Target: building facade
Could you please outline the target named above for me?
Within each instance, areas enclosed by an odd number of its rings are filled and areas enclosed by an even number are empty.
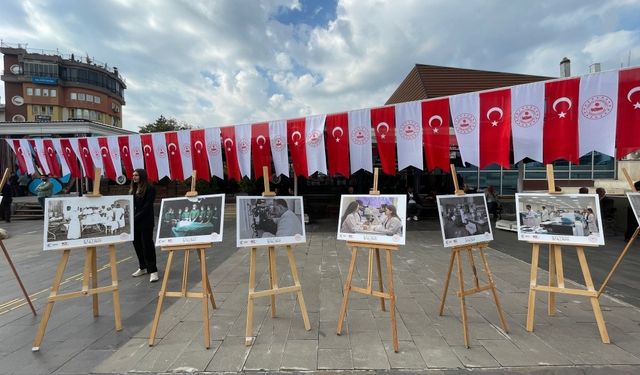
[[[6,106],[4,116],[6,122],[34,122],[65,121],[77,119],[89,120],[115,127],[122,128],[122,108],[125,104],[124,93],[126,86],[125,80],[120,75],[116,67],[109,68],[107,64],[99,63],[88,57],[64,56],[52,51],[29,50],[20,45],[10,45],[2,42],[0,49],[4,59],[4,70],[0,78],[4,81]]]

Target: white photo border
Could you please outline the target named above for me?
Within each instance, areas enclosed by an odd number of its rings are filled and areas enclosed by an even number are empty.
[[[364,193],[359,195],[341,195],[338,221],[337,236],[337,240],[344,240],[352,242],[358,242],[376,244],[399,245],[405,245],[407,228],[406,225],[406,211],[407,207],[406,200],[406,195],[391,194],[369,195]],[[393,236],[384,234],[371,232],[365,233],[347,233],[342,231],[341,225],[342,219],[348,204],[358,199],[366,201],[375,200],[395,202],[397,214],[400,219],[402,227],[402,234]]]
[[[493,240],[492,224],[490,219],[486,200],[486,196],[482,193],[473,193],[475,194],[455,195],[437,195],[438,216],[440,221],[441,233],[444,247],[454,247],[470,245],[489,242]],[[485,232],[481,234],[460,237],[446,238],[445,225],[443,214],[444,205],[446,200],[452,200],[456,199],[467,198],[482,198],[484,207],[484,212],[486,216],[489,232]]]
[[[200,195],[193,197],[182,197],[166,198],[162,199],[161,204],[157,229],[155,245],[158,247],[161,246],[176,246],[185,245],[204,244],[222,242],[223,240],[224,220],[225,194],[212,194],[208,195]],[[210,198],[221,198],[220,213],[220,233],[215,232],[215,231],[208,235],[204,235],[177,237],[161,237],[162,224],[164,207],[166,202],[170,202],[183,201],[190,204],[197,203]]]
[[[236,247],[243,247],[277,246],[288,245],[293,245],[302,243],[306,243],[306,231],[304,219],[304,204],[302,196],[272,196],[268,197],[258,196],[236,196]],[[283,199],[287,201],[288,207],[290,201],[298,202],[300,210],[300,217],[302,233],[291,236],[256,238],[251,237],[241,238],[241,234],[243,225],[242,221],[249,219],[244,204],[253,200],[259,200],[272,201],[277,199]]]

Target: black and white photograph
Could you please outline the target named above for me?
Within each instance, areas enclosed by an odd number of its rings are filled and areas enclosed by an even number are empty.
[[[639,225],[640,225],[640,192],[634,192],[632,193],[627,193],[627,196],[636,219]]]
[[[292,197],[281,197],[237,196],[237,247],[244,247],[282,245],[302,243],[306,242],[303,203],[302,197],[298,196]]]
[[[516,202],[518,239],[533,242],[578,244],[583,245],[604,245],[603,229],[599,204],[598,194],[559,194],[537,193],[521,193],[516,195]]]
[[[74,197],[47,198],[45,202],[44,243],[44,250],[51,250],[103,245],[115,243],[128,242],[133,240],[133,196],[126,195],[122,196]]]
[[[224,203],[225,197],[224,193],[214,195],[205,195],[193,197],[166,198],[162,199],[156,240],[156,246],[172,246],[184,244],[191,244],[221,242],[223,238]]]
[[[337,239],[358,242],[404,245],[406,237],[406,195],[342,195],[341,200]]]
[[[437,195],[437,202],[444,247],[453,247],[486,242],[493,240],[493,236],[485,195],[483,194],[468,194],[464,195]]]

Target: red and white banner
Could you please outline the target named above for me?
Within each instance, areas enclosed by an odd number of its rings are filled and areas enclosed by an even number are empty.
[[[416,102],[401,103],[396,105],[395,113],[396,121],[396,134],[398,162],[398,170],[402,170],[410,166],[413,166],[421,170],[423,169],[422,138],[422,117],[421,102],[415,101]]]
[[[350,164],[352,175],[362,169],[371,172],[373,171],[372,160],[371,120],[371,114],[369,109],[363,109],[348,112],[348,124],[349,142]]]
[[[32,174],[35,172],[35,169],[31,155],[30,146],[27,140],[23,139],[20,140],[16,139],[7,139],[7,142],[13,151],[16,156],[21,173],[25,173]]]
[[[54,138],[50,140],[58,157],[59,162],[61,167],[61,176],[67,175],[71,173],[73,177],[79,177],[73,174],[64,154],[63,148],[61,143],[61,139],[57,138]],[[77,158],[74,156],[73,160],[77,168]],[[70,146],[68,151],[71,151]]]
[[[170,171],[170,178],[173,180],[184,180],[188,177],[184,175],[182,158],[180,150],[177,132],[166,132],[165,135],[166,140],[169,163]]]
[[[153,150],[155,155],[155,159],[158,173],[158,180],[169,176],[169,168],[165,138],[163,133],[152,133],[153,145]]]
[[[227,161],[227,171],[229,178],[233,180],[239,181],[241,180],[240,169],[238,163],[238,159],[236,146],[235,133],[235,128],[232,126],[221,128],[222,146],[224,148],[226,161]]]
[[[456,95],[450,97],[451,118],[453,119],[453,125],[460,151],[461,156],[463,163],[469,163],[475,166],[480,165],[479,142],[479,119],[480,113],[479,94],[476,92],[472,93]]]
[[[182,179],[185,180],[191,176],[194,169],[193,156],[194,151],[191,139],[192,138],[191,131],[187,130],[182,130],[177,132],[176,131],[176,136],[178,144],[180,159],[180,168],[182,172]],[[206,171],[203,176],[199,170],[197,173],[196,179],[200,178],[208,181],[208,171]],[[204,143],[200,148],[204,151]],[[204,156],[204,153],[199,156]]]
[[[210,173],[210,175],[220,177],[218,178],[224,179],[220,134],[220,128],[208,128],[204,129],[206,145],[207,147],[207,156]]]
[[[494,91],[484,92],[479,94],[480,106],[480,163],[479,168],[484,168],[494,163],[508,169],[510,165],[511,135],[511,98],[509,89],[503,89]]]
[[[251,136],[252,146],[251,144],[254,174],[256,179],[263,177],[266,179],[270,179],[271,173],[271,157],[269,133],[269,127],[268,123],[258,123],[251,126]],[[263,169],[264,165],[268,168],[266,176],[263,176]]]
[[[195,171],[196,169],[196,179],[201,179],[205,181],[210,181],[210,173],[208,164],[207,147],[207,142],[204,129],[191,130],[189,140],[191,148],[191,162],[190,164]],[[189,136],[189,132],[185,131],[186,136]],[[179,139],[181,134],[179,131],[178,135]]]
[[[617,151],[616,156],[619,160],[630,153],[640,149],[640,134],[639,130],[640,118],[640,68],[634,68],[619,71],[619,78],[618,97],[617,110],[617,120],[616,141]]]
[[[579,163],[578,139],[579,91],[579,86],[580,78],[571,78],[545,83],[545,103],[546,111],[544,120],[543,141],[543,149],[544,163],[548,164],[558,159],[564,159],[570,161],[575,164]]]
[[[246,177],[251,178],[251,156],[252,152],[251,147],[251,124],[244,124],[242,125],[235,125],[235,131],[236,147],[238,159],[238,163],[240,171],[242,177]]]
[[[116,178],[123,175],[123,173],[120,153],[119,149],[118,138],[117,136],[107,136],[107,142],[112,163],[114,167]]]
[[[295,119],[291,119],[287,120],[287,137],[291,155],[294,172],[296,176],[308,176],[307,169],[307,165],[305,141],[306,130],[305,129],[305,118],[299,118]]]
[[[29,141],[35,152],[36,160],[38,164],[41,168],[44,173],[51,176],[51,173],[48,162],[45,155],[44,149],[43,138],[37,138]]]
[[[60,139],[60,145],[62,150],[62,154],[69,168],[72,177],[77,178],[81,177],[81,168],[78,164],[79,157],[76,151],[77,147],[77,138],[74,143],[69,139]],[[75,143],[75,149],[73,144]],[[54,144],[55,146],[55,139]]]
[[[581,77],[579,90],[580,106],[580,113],[578,121],[579,137],[579,156],[584,155],[594,150],[611,156],[615,155],[616,112],[618,99],[618,71],[609,71]]]
[[[49,166],[52,176],[58,177],[62,177],[63,175],[61,170],[61,166],[56,155],[55,148],[53,144],[52,139],[43,139],[43,149],[47,163]]]
[[[511,88],[512,128],[514,163],[516,163],[527,157],[542,163],[543,161],[543,127],[545,87],[545,82],[539,82],[516,86]]]
[[[104,175],[104,168],[102,159],[101,154],[100,146],[96,137],[90,137],[86,138],[91,157],[93,163],[94,169],[91,170],[90,174],[93,175],[95,174],[95,168],[101,168],[101,174]]]
[[[445,173],[450,173],[450,140],[449,127],[450,123],[449,110],[449,101],[446,99],[431,100],[422,102],[422,120],[424,151],[428,171],[432,171],[436,168],[440,168]]]
[[[396,169],[396,154],[395,145],[396,147],[395,132],[396,127],[395,120],[395,106],[389,106],[385,107],[371,109],[371,124],[375,132],[378,152],[380,159],[383,173],[391,175],[395,175]],[[361,110],[365,112],[369,110]]]
[[[305,131],[306,129],[306,143],[305,141],[307,164],[307,172],[309,176],[317,172],[327,175],[326,156],[324,134],[325,115],[315,115],[306,117]]]
[[[331,177],[339,174],[345,177],[349,176],[349,128],[348,126],[349,122],[348,115],[346,112],[327,115],[325,122],[326,136],[326,142],[328,165],[328,173]]]
[[[145,168],[149,181],[157,182],[159,180],[158,176],[158,172],[154,150],[154,143],[151,134],[141,134],[140,137],[142,148],[143,156],[145,164]]]
[[[289,168],[290,170],[288,153],[287,132],[287,125],[286,120],[270,121],[269,124],[269,134],[271,151],[275,172],[278,176],[283,175],[289,178]]]
[[[98,140],[100,154],[103,167],[103,173],[109,180],[115,181],[117,177],[115,163],[111,155],[111,151],[109,147],[108,141],[106,137],[100,137],[96,140]],[[120,163],[120,161],[116,159],[117,162]]]
[[[87,138],[79,138],[77,139],[70,139],[73,148],[81,163],[82,168],[84,176],[90,179],[94,179],[94,167],[89,148]]]

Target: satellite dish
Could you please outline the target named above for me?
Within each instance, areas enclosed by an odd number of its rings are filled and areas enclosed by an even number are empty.
[[[271,182],[275,184],[279,184],[281,181],[281,176],[274,173],[271,178]]]
[[[127,180],[126,176],[122,175],[118,175],[116,179],[116,183],[120,185],[124,185],[127,181]]]

